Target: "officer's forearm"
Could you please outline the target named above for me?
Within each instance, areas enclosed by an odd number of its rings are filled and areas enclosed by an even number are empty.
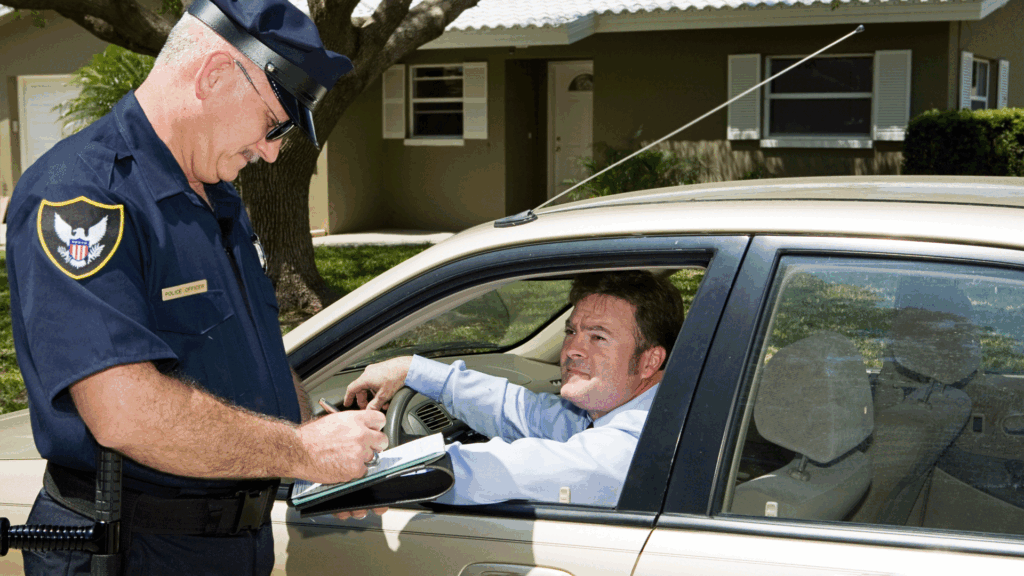
[[[140,463],[176,475],[213,478],[254,478],[288,476],[307,465],[306,456],[297,427],[293,423],[257,414],[232,406],[202,390],[161,374],[149,362],[111,367],[71,386],[71,394],[82,418],[99,443],[119,451]]]

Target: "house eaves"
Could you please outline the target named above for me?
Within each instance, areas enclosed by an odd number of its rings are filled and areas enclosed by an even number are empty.
[[[1006,4],[1009,0],[840,0],[838,8],[833,9],[829,0],[521,0],[514,2],[503,0],[481,0],[477,6],[466,11],[448,27],[441,37],[424,45],[420,49],[440,49],[486,47],[521,47],[571,44],[597,33],[842,24],[857,24],[980,20]]]

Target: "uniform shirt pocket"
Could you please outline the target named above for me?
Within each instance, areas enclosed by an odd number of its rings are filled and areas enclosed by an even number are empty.
[[[226,296],[222,291],[210,291],[158,303],[154,305],[155,324],[157,330],[187,335],[204,335],[232,316],[233,312],[228,304]]]

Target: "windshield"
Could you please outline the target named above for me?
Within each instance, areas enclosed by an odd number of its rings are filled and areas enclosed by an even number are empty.
[[[568,308],[568,297],[571,280],[550,280],[538,279],[513,282],[479,296],[403,333],[356,362],[353,367],[361,367],[397,356],[415,354],[429,358],[451,355],[492,352],[509,348],[521,342],[560,315]]]

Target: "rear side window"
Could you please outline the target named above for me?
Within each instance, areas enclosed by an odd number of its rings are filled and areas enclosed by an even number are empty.
[[[729,477],[720,499],[722,513],[767,518],[831,521],[1024,535],[1024,272],[986,267],[876,260],[787,257],[780,266],[760,347],[732,434],[735,441]]]

